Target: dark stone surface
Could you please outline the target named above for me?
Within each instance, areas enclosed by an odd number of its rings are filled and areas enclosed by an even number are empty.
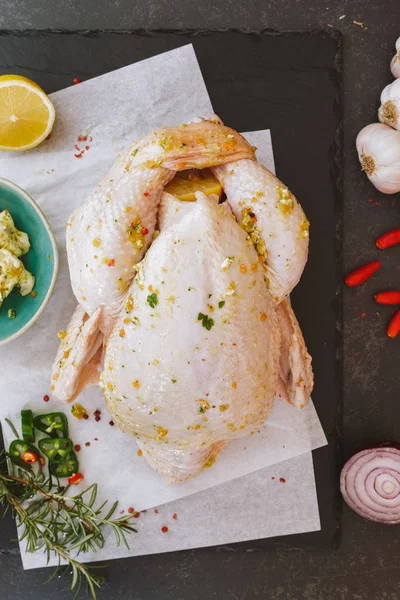
[[[60,2],[55,10],[52,0],[2,0],[0,25],[7,28],[46,27],[76,28],[135,27],[232,27],[297,29],[326,28],[330,24],[344,33],[345,64],[344,189],[345,220],[344,255],[345,271],[379,255],[373,244],[376,235],[399,224],[399,208],[394,196],[385,197],[375,191],[360,172],[354,148],[355,136],[361,127],[376,120],[380,92],[390,80],[389,61],[393,53],[395,40],[400,34],[400,3],[396,0],[358,0],[350,2],[310,0],[306,3],[287,0],[241,2],[216,0],[204,3],[168,1],[134,4],[130,1]],[[107,598],[145,600],[227,599],[240,600],[267,599],[276,600],[372,600],[376,599],[397,600],[400,596],[399,536],[397,527],[384,526],[364,521],[345,507],[343,516],[341,542],[338,548],[302,546],[286,541],[254,551],[240,546],[220,549],[216,551],[201,550],[127,560],[111,564],[108,583],[101,597]],[[398,285],[399,248],[383,254],[383,269],[355,298],[348,289],[344,294],[344,455],[345,459],[366,443],[399,438],[398,380],[399,344],[387,339],[384,333],[389,311],[383,309],[379,317],[371,295],[376,291]],[[42,588],[47,571],[22,572],[19,555],[10,544],[10,549],[0,552],[0,597],[8,600],[69,599],[68,584],[55,581]],[[14,534],[9,522],[1,522],[1,534],[7,539]],[[364,30],[352,21],[363,21],[368,29]],[[310,310],[318,300],[310,297]]]

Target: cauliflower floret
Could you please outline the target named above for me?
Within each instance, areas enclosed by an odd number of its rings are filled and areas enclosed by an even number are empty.
[[[10,214],[7,210],[0,213],[0,249],[5,249],[10,251],[17,257],[24,255],[30,250],[30,242],[27,234],[18,230],[15,226],[14,222]]]
[[[19,287],[21,295],[25,296],[31,292],[34,286],[35,280],[34,276],[28,271],[25,268],[23,264],[13,253],[6,249],[0,249],[0,308],[2,303],[16,286]]]

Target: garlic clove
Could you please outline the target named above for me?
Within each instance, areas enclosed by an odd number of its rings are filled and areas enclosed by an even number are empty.
[[[400,191],[400,132],[382,123],[374,123],[363,128],[359,133],[356,140],[356,145],[362,169],[376,188],[383,193],[390,194],[396,193]]]
[[[378,111],[378,115],[380,122],[390,126],[396,129],[400,130],[400,79],[396,79],[395,81],[384,88],[381,95],[381,105]]]
[[[392,73],[395,78],[400,78],[400,37],[399,37],[396,42],[396,53],[391,62],[390,67]]]

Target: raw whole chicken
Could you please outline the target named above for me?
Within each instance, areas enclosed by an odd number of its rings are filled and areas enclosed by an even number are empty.
[[[116,163],[83,205],[74,212],[67,225],[67,247],[71,281],[78,305],[67,330],[60,332],[61,343],[53,367],[52,388],[56,397],[71,402],[87,385],[99,383],[114,421],[125,433],[133,435],[149,464],[169,482],[183,481],[210,467],[229,441],[252,433],[270,416],[275,396],[301,409],[308,402],[313,384],[311,361],[288,296],[300,278],[307,259],[309,224],[301,207],[289,190],[271,173],[255,161],[253,148],[236,132],[214,118],[156,131],[134,144]],[[179,170],[211,168],[225,190],[226,200],[220,204],[217,196],[196,192],[196,202],[183,202],[163,189]]]

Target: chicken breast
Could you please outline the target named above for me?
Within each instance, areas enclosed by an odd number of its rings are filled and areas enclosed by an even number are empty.
[[[162,215],[163,229],[147,253],[131,286],[124,308],[108,341],[101,383],[113,419],[123,431],[133,433],[149,463],[171,482],[195,476],[214,461],[215,457],[229,440],[249,434],[266,420],[272,408],[277,385],[280,344],[280,332],[272,298],[266,289],[262,270],[255,250],[244,232],[226,209],[217,205],[216,200],[198,192],[196,203],[184,204],[167,194],[163,196]]]

